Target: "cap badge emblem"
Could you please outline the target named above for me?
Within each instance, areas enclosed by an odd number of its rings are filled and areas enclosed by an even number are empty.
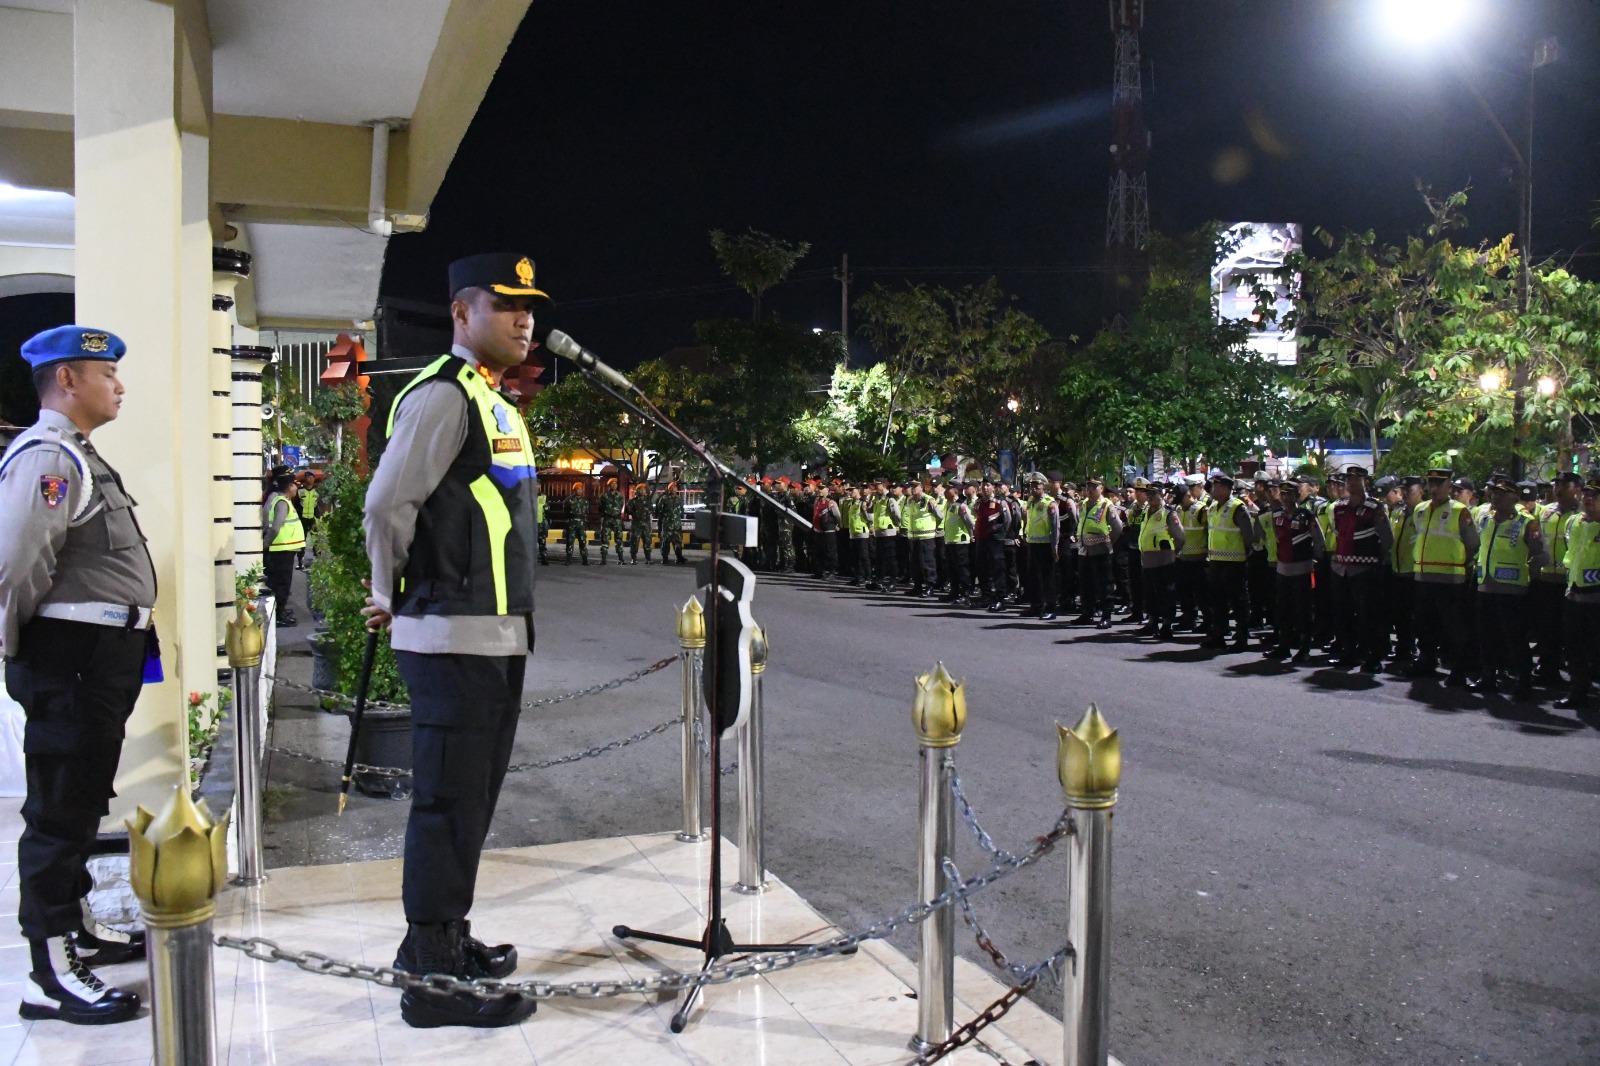
[[[515,272],[522,287],[527,288],[533,287],[535,274],[533,262],[528,257],[522,257],[515,266]]]
[[[102,353],[109,351],[109,335],[104,333],[83,333],[81,343],[81,350],[87,353]]]

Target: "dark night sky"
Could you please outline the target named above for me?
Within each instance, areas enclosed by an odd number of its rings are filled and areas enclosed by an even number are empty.
[[[814,245],[797,280],[768,295],[768,307],[797,320],[838,328],[839,289],[831,271],[848,251],[857,286],[907,277],[964,285],[992,273],[1055,333],[1091,332],[1101,319],[1100,255],[1104,236],[1113,44],[1105,0],[712,2],[564,4],[535,0],[437,197],[428,231],[390,242],[383,294],[441,302],[448,260],[482,250],[527,250],[538,260],[540,284],[558,300],[557,325],[623,367],[691,342],[695,319],[749,313],[742,292],[706,290],[721,282],[705,233],[751,227]],[[1511,232],[1516,208],[1510,157],[1444,50],[1408,50],[1377,31],[1373,0],[1149,0],[1144,34],[1145,116],[1153,135],[1149,182],[1153,225],[1174,232],[1213,218],[1375,229],[1394,238],[1421,223],[1417,178],[1444,192],[1472,183],[1472,238]],[[1480,0],[1483,11],[1460,40],[1489,100],[1518,137],[1526,79],[1513,74],[1518,49],[1547,34],[1561,39],[1562,62],[1538,72],[1535,245],[1538,254],[1563,253],[1584,276],[1600,276],[1600,232],[1589,227],[1600,200],[1600,3],[1595,0]],[[1225,152],[1246,172],[1224,181],[1217,164]]]

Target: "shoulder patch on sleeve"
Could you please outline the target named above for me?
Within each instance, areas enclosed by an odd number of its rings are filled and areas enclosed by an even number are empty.
[[[40,477],[40,493],[47,508],[56,509],[66,497],[68,490],[68,484],[65,478],[49,475],[45,475]]]

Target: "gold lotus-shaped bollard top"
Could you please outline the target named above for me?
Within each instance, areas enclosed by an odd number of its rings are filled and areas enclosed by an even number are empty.
[[[236,669],[242,669],[259,666],[262,661],[265,645],[265,634],[255,615],[246,610],[243,601],[238,601],[236,618],[229,621],[226,628],[225,647],[230,666]]]
[[[704,612],[699,600],[691,596],[677,614],[677,636],[683,649],[704,648],[706,641],[706,632]]]
[[[955,680],[940,661],[934,670],[917,678],[912,713],[914,727],[923,746],[933,748],[953,747],[958,743],[966,721],[966,707],[964,684]]]
[[[210,917],[214,911],[216,894],[221,890],[228,874],[226,848],[228,818],[214,819],[203,800],[195,804],[186,786],[180,784],[158,814],[153,815],[141,805],[129,821],[131,882],[147,924],[164,928],[191,926]]]
[[[765,629],[758,625],[753,628],[750,652],[751,658],[751,669],[753,674],[760,674],[764,672],[767,664],[770,652],[770,646]]]
[[[1068,805],[1078,809],[1106,809],[1116,805],[1121,772],[1120,736],[1108,724],[1095,705],[1091,704],[1081,720],[1070,730],[1058,723],[1058,774]]]

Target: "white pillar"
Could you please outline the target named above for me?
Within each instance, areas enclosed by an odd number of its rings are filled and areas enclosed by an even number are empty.
[[[208,216],[208,142],[203,115],[184,114],[182,70],[194,61],[174,5],[153,0],[77,0],[74,63],[77,318],[119,333],[130,346],[119,373],[128,391],[119,419],[96,433],[95,444],[122,473],[150,545],[160,587],[155,617],[163,648],[166,682],[146,687],[128,725],[111,824],[119,824],[138,802],[154,810],[165,801],[186,760],[185,692],[217,688],[213,524],[210,506],[210,386],[207,368],[211,237]]]
[[[231,348],[232,434],[231,476],[235,566],[240,573],[265,564],[261,507],[263,467],[262,411],[262,374],[276,354],[273,348],[257,345],[236,345]],[[248,256],[245,265],[248,272]]]
[[[249,273],[249,255],[232,249],[218,246],[212,249],[212,294],[209,343],[211,355],[207,362],[210,393],[209,419],[212,438],[210,451],[211,507],[215,551],[214,596],[219,643],[225,640],[227,624],[233,614],[235,589],[232,432],[233,428],[232,389],[233,295],[239,281]],[[229,669],[225,648],[219,658],[218,669]]]

